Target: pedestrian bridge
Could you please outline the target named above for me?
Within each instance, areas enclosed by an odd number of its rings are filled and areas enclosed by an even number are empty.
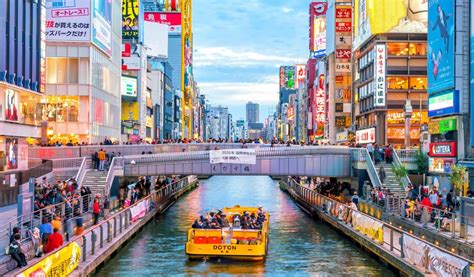
[[[170,175],[176,174],[183,175],[260,175],[283,176],[309,176],[332,177],[351,177],[351,172],[352,162],[351,155],[353,150],[346,147],[294,147],[260,148],[255,150],[256,156],[256,164],[210,164],[210,151],[202,151],[128,156],[121,158],[117,158],[114,165],[120,165],[123,170],[123,176],[147,176]]]

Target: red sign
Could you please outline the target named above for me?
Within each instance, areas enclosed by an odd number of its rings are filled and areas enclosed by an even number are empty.
[[[456,143],[454,142],[438,142],[434,143],[430,143],[429,154],[430,157],[455,157],[456,155]]]
[[[131,44],[127,43],[123,44],[122,45],[122,49],[121,56],[124,57],[130,57],[131,55]]]
[[[336,58],[339,59],[350,59],[351,57],[351,52],[352,54],[351,50],[347,49],[337,49],[336,52]]]
[[[338,7],[337,9],[336,7],[336,11],[335,15],[337,19],[348,19],[352,18],[352,9],[349,7]]]
[[[327,3],[325,2],[312,2],[310,5],[310,15],[313,16],[321,16],[326,14],[327,8]]]
[[[324,88],[324,76],[322,73],[319,77],[318,87],[315,91],[316,111],[313,111],[313,115],[315,116],[315,121],[319,126],[320,124],[324,125],[326,119],[326,115],[325,108],[326,100]]]
[[[144,19],[145,21],[154,22],[167,25],[169,26],[169,31],[173,32],[177,32],[181,30],[182,19],[181,14],[180,12],[145,12],[144,15]]]
[[[336,32],[352,32],[352,23],[350,22],[336,22],[335,26],[336,30]]]

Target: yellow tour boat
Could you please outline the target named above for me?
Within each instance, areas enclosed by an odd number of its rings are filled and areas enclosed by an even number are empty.
[[[190,228],[188,231],[187,240],[185,249],[186,253],[190,259],[215,258],[221,258],[252,261],[261,261],[265,259],[268,247],[268,243],[269,221],[270,217],[268,213],[257,207],[246,207],[234,206],[221,209],[221,214],[228,219],[229,225],[221,228],[208,229],[196,228]],[[252,214],[261,216],[264,215],[264,221],[260,220],[261,225],[255,226],[251,229],[246,228],[246,223],[241,226],[241,222],[246,220],[242,217],[247,217]]]

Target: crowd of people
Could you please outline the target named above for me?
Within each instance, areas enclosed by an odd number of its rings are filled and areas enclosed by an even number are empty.
[[[442,193],[440,193],[437,186],[433,186],[430,191],[429,186],[422,186],[416,187],[412,185],[407,187],[406,192],[406,198],[402,212],[403,216],[421,222],[426,226],[430,222],[434,224],[434,227],[449,231],[453,226],[451,226],[451,220],[455,210],[457,209],[458,205],[455,200],[454,193],[452,189],[444,196]]]
[[[218,229],[230,227],[231,223],[234,229],[256,229],[258,230],[262,228],[263,224],[266,220],[265,214],[261,208],[259,208],[257,214],[244,211],[241,215],[237,214],[233,215],[230,222],[227,215],[221,211],[208,213],[206,216],[201,215],[199,219],[196,219],[192,225],[192,228],[199,229]]]
[[[375,165],[376,165],[382,162],[391,163],[393,159],[393,150],[394,152],[393,146],[389,144],[387,145],[381,145],[369,143],[365,146],[369,154]]]

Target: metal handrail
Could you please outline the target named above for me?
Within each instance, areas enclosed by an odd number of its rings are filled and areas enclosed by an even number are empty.
[[[404,166],[401,161],[397,153],[397,151],[393,151],[393,161],[397,167],[398,165],[399,167]],[[401,178],[401,182],[402,182],[404,187],[411,186],[413,186],[412,185],[411,181],[407,175]]]
[[[395,149],[394,153],[395,152],[396,152],[399,158],[402,163],[412,163],[414,162],[416,158],[415,157],[417,151],[419,151],[420,150],[410,149]]]
[[[295,193],[296,193],[306,201],[310,205],[315,205],[322,209],[322,205],[318,206],[318,204],[324,202],[318,199],[323,199],[325,203],[328,202],[334,203],[338,205],[343,205],[345,204],[320,194],[301,185],[292,178],[288,177],[286,184],[293,188]],[[354,213],[358,213],[368,217],[375,221],[382,223],[383,227],[394,231],[411,237],[421,241],[440,251],[444,252],[463,260],[469,263],[469,264],[473,264],[474,262],[467,258],[459,255],[443,248],[430,242],[416,236],[397,227],[387,223],[381,220],[356,210],[352,210],[349,206],[344,206],[349,210]],[[389,245],[392,250],[394,245]],[[401,253],[404,249],[400,249]],[[328,215],[330,214],[328,211]]]
[[[380,179],[375,166],[371,158],[367,149],[365,148],[361,148],[362,154],[364,157],[365,155],[365,159],[367,166],[367,172],[371,181],[373,186],[376,187],[381,187],[382,185],[382,183]]]
[[[68,158],[54,159],[50,160],[53,162],[53,171],[54,169],[71,168],[77,168],[79,164],[80,165],[81,165],[83,161],[83,159],[82,157],[78,157],[76,158]]]
[[[109,195],[112,184],[115,177],[115,173],[116,167],[120,166],[121,168],[123,165],[123,158],[121,157],[114,157],[111,162],[108,170],[106,179],[105,183],[104,192],[106,195]]]
[[[87,157],[84,157],[83,156],[81,165],[75,177],[77,184],[81,185],[82,183],[88,168],[87,167]]]
[[[145,201],[149,201],[148,203],[147,210],[157,209],[159,206],[158,204],[171,198],[177,193],[189,185],[187,176],[160,189],[152,194],[141,199],[132,205],[122,210],[117,212],[88,229],[81,234],[52,252],[47,254],[45,258],[49,256],[54,255],[59,251],[73,243],[79,244],[82,250],[80,263],[86,262],[96,251],[96,247],[103,248],[115,238],[122,233],[128,231],[128,227],[131,225],[131,209]],[[27,270],[36,264],[30,264],[23,270]],[[89,246],[87,242],[90,239],[92,243]]]

